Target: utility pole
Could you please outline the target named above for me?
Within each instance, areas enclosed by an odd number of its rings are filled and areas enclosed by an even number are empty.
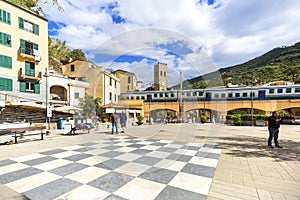
[[[45,68],[45,72],[44,76],[46,79],[46,123],[48,126],[48,128],[46,129],[50,130],[50,118],[52,115],[52,111],[49,104],[48,89],[48,77],[49,77],[47,68]]]
[[[179,96],[180,98],[179,107],[180,121],[182,124],[183,120],[183,112],[182,97],[182,73],[180,70],[180,91]]]

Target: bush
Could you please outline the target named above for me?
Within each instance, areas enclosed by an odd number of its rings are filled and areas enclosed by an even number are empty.
[[[207,117],[203,115],[201,115],[200,120],[203,121],[207,120]]]
[[[137,120],[140,122],[142,122],[144,119],[144,117],[142,116],[137,116]]]
[[[104,117],[103,120],[103,122],[107,123],[109,120],[107,117]]]
[[[241,115],[239,114],[233,114],[235,115],[231,115],[231,119],[235,122],[240,122],[241,120]]]

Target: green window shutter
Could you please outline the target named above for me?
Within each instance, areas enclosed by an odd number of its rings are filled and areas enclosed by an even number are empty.
[[[0,32],[0,44],[4,44],[4,38],[3,40],[4,36],[4,33]]]
[[[5,62],[5,59],[3,55],[0,55],[0,66],[3,67],[4,67],[5,63],[4,65]]]
[[[3,21],[3,16],[2,18],[3,13],[2,15],[3,12],[0,8],[0,21]]]
[[[21,81],[20,84],[20,92],[26,92],[26,82],[25,81]]]
[[[20,17],[19,18],[19,27],[20,29],[24,29],[24,19]]]
[[[34,34],[39,35],[39,25],[35,24],[34,25]]]
[[[0,90],[8,91],[12,91],[12,79],[2,78],[0,78]]]
[[[7,68],[12,69],[12,58],[8,56],[0,55],[0,67],[3,67]]]
[[[40,84],[39,83],[35,83],[34,86],[34,91],[36,94],[40,94]]]
[[[25,74],[26,76],[30,76],[35,77],[35,67],[34,63],[30,62],[27,62],[26,60],[25,65]]]
[[[7,18],[7,15],[6,17],[7,12],[3,10],[2,11],[2,20],[0,21],[6,22]]]
[[[38,44],[35,44],[34,42],[33,47],[35,50],[38,50]]]
[[[10,47],[11,47],[12,43],[11,39],[11,35],[6,34],[6,45]]]
[[[10,26],[11,22],[11,17],[10,13],[7,13],[7,22]]]
[[[21,39],[20,39],[21,53],[25,53],[25,40]]]

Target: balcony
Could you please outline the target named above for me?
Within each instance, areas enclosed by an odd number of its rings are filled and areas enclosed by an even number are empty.
[[[29,47],[20,47],[19,50],[19,54],[22,58],[38,62],[40,62],[41,58],[40,51],[34,49]]]
[[[21,67],[18,72],[18,78],[22,80],[28,80],[37,82],[41,80],[42,78],[42,72],[38,72],[36,77],[34,74],[34,76],[30,76],[25,74],[23,69]]]

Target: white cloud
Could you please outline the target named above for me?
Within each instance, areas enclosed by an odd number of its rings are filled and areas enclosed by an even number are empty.
[[[186,61],[191,59],[193,63],[198,63],[199,58],[202,64],[197,64],[201,69],[200,74],[208,70],[214,71],[213,61],[218,68],[241,63],[276,47],[293,44],[299,40],[300,30],[300,1],[288,0],[249,0],[245,1],[235,0],[217,0],[216,5],[220,5],[217,9],[215,5],[199,4],[196,0],[187,1],[183,0],[163,0],[140,1],[136,0],[118,0],[114,1],[108,0],[91,0],[87,1],[77,0],[66,0],[59,3],[66,9],[61,13],[54,7],[49,4],[42,6],[49,20],[65,24],[58,31],[57,39],[65,40],[72,48],[80,48],[90,52],[96,52],[101,46],[101,52],[116,55],[121,54],[143,55],[164,62],[168,62],[171,68],[177,63],[183,65],[175,69],[185,71],[189,77],[194,71],[187,69]],[[193,44],[189,47],[195,52],[185,55],[180,59],[166,53],[166,49],[157,49],[155,45],[160,44],[167,44],[178,41],[181,37]],[[117,5],[112,11],[117,13],[125,19],[124,23],[117,24],[113,22],[111,14],[101,7],[106,7],[111,3]],[[206,55],[211,56],[213,60],[207,64],[208,59],[201,60],[197,48],[202,46],[206,48]],[[164,34],[169,31],[151,32],[147,27],[154,27],[168,30],[177,34]],[[146,59],[133,64],[152,67]],[[125,69],[132,67],[133,63],[119,63]],[[137,34],[131,34],[131,32],[135,30]],[[136,31],[139,27],[143,30]]]

